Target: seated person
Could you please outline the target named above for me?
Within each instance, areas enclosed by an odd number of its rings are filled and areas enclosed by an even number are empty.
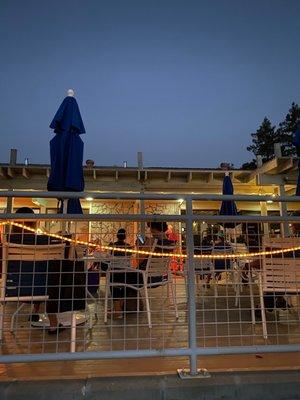
[[[211,254],[212,250],[212,243],[211,245],[212,240],[210,236],[206,235],[202,238],[201,239],[201,235],[197,234],[198,235],[194,235],[194,254],[197,255],[206,255]],[[195,270],[200,278],[202,280],[206,280],[207,287],[209,287],[210,277],[211,279],[210,266],[210,259],[202,259],[200,263],[198,261],[195,265]]]
[[[55,271],[60,268],[61,262],[53,260],[49,262],[45,261],[36,261],[33,265],[32,261],[9,261],[8,266],[6,296],[39,296],[48,295],[49,299],[46,304],[46,307],[50,323],[49,334],[55,334],[64,329],[58,323],[56,312],[51,309],[52,303],[57,302],[58,297],[57,292],[57,285],[51,284],[53,277],[57,275]],[[27,245],[47,245],[53,243],[51,238],[46,235],[40,235],[14,225],[8,238],[8,242]],[[40,302],[34,302],[32,314],[29,318],[31,322],[35,322],[39,321],[39,316]],[[33,210],[28,207],[21,207],[15,212],[18,214],[34,214]],[[28,221],[24,224],[30,228],[36,229],[36,223],[32,221]]]
[[[157,253],[170,252],[174,249],[174,241],[167,239],[166,232],[168,228],[166,222],[151,222],[147,224],[150,229],[151,237],[147,237],[145,240],[145,244],[142,246],[142,250],[147,251],[153,251]],[[124,303],[124,299],[132,295],[136,295],[136,291],[132,289],[120,286],[120,287],[112,287],[112,293],[114,309],[114,314],[115,318],[122,318],[122,314]],[[143,284],[143,275],[137,272],[115,273],[113,279],[114,283],[118,282],[125,283],[135,286],[139,286]],[[148,259],[148,255],[139,255],[137,262],[137,270],[145,270]],[[157,287],[164,278],[163,276],[160,277],[150,278],[149,283],[157,283]],[[155,242],[155,247],[153,247]]]
[[[6,296],[17,296],[46,295],[46,284],[47,268],[46,263],[41,261],[35,263],[35,271],[33,271],[33,266],[31,261],[10,261],[8,265],[6,289]],[[11,232],[8,237],[8,241],[12,243],[28,245],[44,245],[49,243],[49,237],[42,235],[38,235],[20,227],[12,226]],[[34,322],[39,321],[39,315],[38,315],[40,304],[39,302],[34,302],[32,314],[29,319]],[[33,214],[34,212],[30,207],[22,207],[16,210],[16,214]],[[28,221],[24,224],[30,228],[36,229],[36,222]]]
[[[123,248],[127,249],[131,249],[131,248],[130,244],[126,243],[126,230],[122,228],[120,228],[117,233],[117,241],[113,242],[112,242],[108,245],[111,247]],[[111,254],[114,256],[124,256],[126,255],[126,251],[111,250]]]
[[[168,224],[168,227],[166,232],[166,236],[169,240],[175,242],[173,243],[177,243],[179,239],[179,236],[175,233],[172,225],[170,224]]]
[[[117,241],[109,243],[109,247],[123,248],[128,249],[132,249],[131,245],[126,242],[126,230],[122,228],[120,228],[117,233]],[[102,262],[97,262],[93,263],[93,265],[91,269],[94,270],[98,269],[100,267],[101,270],[105,272],[107,269],[109,264],[104,261],[100,261]],[[114,250],[110,250],[110,254],[117,257],[125,256],[127,255],[126,251],[120,251],[116,250],[112,249]],[[97,249],[96,252],[94,253],[97,253]]]
[[[233,251],[231,245],[225,239],[225,235],[221,232],[220,231],[217,235],[216,239],[213,241],[213,245],[212,254],[219,254],[217,253],[225,254],[232,253]],[[231,264],[231,259],[221,258],[219,259],[215,259],[214,262],[214,269],[216,277],[219,279],[221,278],[221,273],[225,271],[230,268]]]

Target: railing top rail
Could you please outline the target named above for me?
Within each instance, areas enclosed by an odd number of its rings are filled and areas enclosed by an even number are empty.
[[[242,222],[288,222],[295,222],[300,223],[300,217],[292,216],[271,216],[249,215],[228,216],[220,215],[195,215],[197,214],[190,215],[154,214],[16,214],[4,213],[0,215],[0,221],[32,221],[36,220],[40,221],[53,220],[103,221],[133,221],[140,222],[146,221],[184,222],[189,218],[194,221],[213,222],[231,222],[239,224]]]
[[[102,199],[131,200],[178,200],[186,201],[190,200],[215,201],[221,201],[226,200],[258,202],[264,201],[281,202],[300,202],[300,196],[278,196],[256,195],[240,195],[194,194],[188,194],[176,193],[172,194],[152,193],[138,193],[112,192],[108,193],[90,192],[65,192],[55,191],[51,192],[45,191],[6,191],[0,191],[0,197],[17,197],[30,198],[34,197],[45,198],[59,198],[63,199],[68,198],[93,198],[93,200]]]

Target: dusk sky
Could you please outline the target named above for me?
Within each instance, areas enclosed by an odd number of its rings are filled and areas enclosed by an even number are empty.
[[[255,131],[266,115],[275,125],[283,119],[293,101],[300,104],[300,0],[294,0],[150,0],[111,0],[107,1],[95,0],[0,0],[0,101],[1,133],[0,162],[8,162],[10,148],[18,148],[20,163],[27,157],[31,163],[49,163],[49,140],[54,136],[49,125],[68,88],[74,88],[86,130],[84,159],[94,159],[96,165],[121,165],[125,159],[130,167],[136,165],[136,152],[143,151],[145,166],[217,167],[222,161],[231,162],[237,167],[252,158],[246,149],[251,140],[250,133]]]

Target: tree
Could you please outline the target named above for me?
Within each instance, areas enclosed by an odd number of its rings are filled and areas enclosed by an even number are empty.
[[[299,105],[293,102],[284,120],[280,123],[277,131],[278,141],[283,144],[282,148],[282,152],[284,156],[296,156],[297,152],[295,147],[292,142],[294,134],[296,131],[297,125],[300,120],[300,109]]]
[[[251,152],[256,156],[262,156],[262,161],[265,162],[273,158],[274,156],[274,145],[278,140],[278,136],[275,130],[276,127],[272,125],[270,120],[266,116],[260,126],[256,132],[251,134],[252,138],[252,145],[248,146],[247,150]],[[251,163],[246,163],[252,166],[253,160]]]
[[[246,170],[252,170],[257,168],[257,163],[256,159],[252,159],[252,160],[253,161],[242,164],[241,169]]]

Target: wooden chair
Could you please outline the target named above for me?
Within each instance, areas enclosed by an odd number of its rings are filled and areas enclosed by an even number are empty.
[[[299,295],[300,291],[300,257],[295,254],[295,252],[289,252],[285,254],[281,253],[262,257],[262,270],[259,272],[258,277],[260,304],[262,317],[263,333],[265,340],[268,336],[267,330],[266,315],[264,301],[264,293],[270,293],[285,295]],[[296,247],[300,247],[300,237],[286,238],[275,238],[263,237],[263,251],[268,251],[291,248]]]

